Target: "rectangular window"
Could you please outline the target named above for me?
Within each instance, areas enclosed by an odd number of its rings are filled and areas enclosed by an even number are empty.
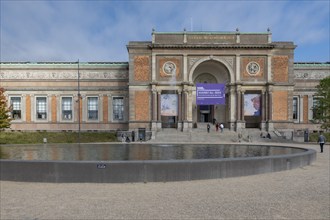
[[[10,99],[10,103],[12,107],[11,117],[15,120],[20,120],[21,118],[21,97],[11,97]]]
[[[298,120],[298,97],[293,97],[293,120]]]
[[[318,113],[314,108],[317,106],[322,106],[322,104],[319,98],[320,97],[314,96],[313,97],[313,105],[312,109],[313,113],[313,119],[315,119],[317,114],[322,115],[323,115],[322,108],[318,108],[320,109]]]
[[[62,120],[72,120],[72,115],[73,117],[72,110],[72,97],[62,97]]]
[[[124,101],[123,97],[113,97],[113,120],[124,120]]]
[[[36,118],[39,119],[46,120],[47,118],[47,98],[45,97],[36,97]]]
[[[87,100],[87,108],[88,112],[87,114],[88,120],[98,120],[98,97],[88,97]]]

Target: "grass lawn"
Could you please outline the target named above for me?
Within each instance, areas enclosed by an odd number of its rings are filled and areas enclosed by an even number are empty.
[[[74,132],[6,132],[0,131],[0,144],[39,144],[43,143],[43,139],[46,138],[48,143],[78,143],[78,133]],[[99,142],[113,142],[117,140],[115,133],[103,132],[80,132],[80,143]]]

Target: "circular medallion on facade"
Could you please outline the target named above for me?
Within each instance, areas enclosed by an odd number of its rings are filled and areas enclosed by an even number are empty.
[[[176,65],[172,62],[170,61],[168,61],[164,63],[163,68],[164,73],[168,74],[169,75],[175,75],[176,71]]]
[[[260,69],[260,67],[258,63],[251,61],[253,62],[248,63],[247,68],[246,66],[247,72],[251,75],[255,75],[259,73]]]

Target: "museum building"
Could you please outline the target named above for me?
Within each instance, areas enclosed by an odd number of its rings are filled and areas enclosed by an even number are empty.
[[[292,42],[274,42],[270,31],[262,33],[222,32],[179,32],[171,33],[155,32],[153,29],[151,41],[130,41],[127,46],[129,61],[125,62],[1,62],[0,81],[8,101],[8,106],[12,106],[12,120],[11,130],[30,131],[78,131],[115,131],[119,130],[132,131],[143,129],[154,132],[159,132],[166,128],[176,129],[183,132],[190,131],[201,124],[216,121],[223,123],[228,130],[239,131],[248,128],[258,128],[263,131],[291,132],[307,129],[315,131],[320,130],[320,124],[314,123],[312,107],[315,102],[315,92],[320,80],[330,76],[330,63],[308,62],[309,63],[294,62],[294,52],[296,45]],[[199,94],[220,94],[221,102],[199,102]],[[207,96],[205,100],[215,100]]]

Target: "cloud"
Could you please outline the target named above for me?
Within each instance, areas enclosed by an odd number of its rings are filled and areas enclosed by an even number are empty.
[[[151,41],[151,31],[153,27],[160,32],[174,32],[181,31],[185,28],[189,31],[234,31],[238,28],[243,32],[265,32],[269,26],[273,34],[273,41],[293,41],[300,46],[299,53],[307,53],[313,44],[317,49],[318,45],[329,49],[329,1],[304,1],[300,2],[290,1],[156,1],[65,1],[1,1],[1,33],[0,52],[2,61],[74,61],[78,59],[85,61],[129,61],[126,46],[129,41]],[[317,59],[324,61],[329,60],[329,53],[323,52]],[[315,61],[315,56],[310,58]]]

